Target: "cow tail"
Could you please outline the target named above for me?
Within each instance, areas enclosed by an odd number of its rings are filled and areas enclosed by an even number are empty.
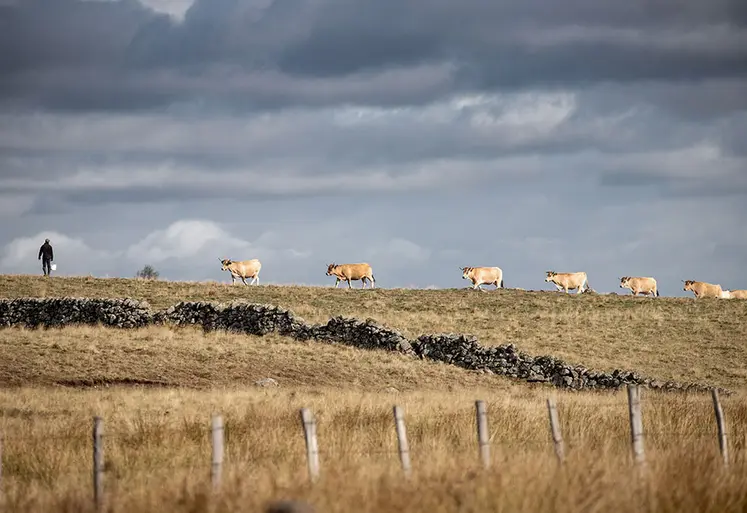
[[[500,288],[504,288],[504,281],[502,277],[500,283]]]
[[[659,297],[659,292],[658,287],[656,291],[656,296]]]

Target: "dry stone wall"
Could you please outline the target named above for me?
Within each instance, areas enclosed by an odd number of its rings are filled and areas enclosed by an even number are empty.
[[[182,302],[154,315],[154,322],[178,326],[191,325],[201,326],[205,331],[221,330],[258,335],[276,333],[300,340],[313,340],[345,344],[367,349],[382,349],[412,353],[410,342],[398,332],[384,327],[371,319],[361,321],[353,318],[333,317],[324,325],[308,324],[290,311],[273,305],[253,304],[238,301],[226,305],[203,302]]]
[[[204,302],[181,302],[164,310],[153,312],[148,303],[129,299],[41,298],[0,299],[0,327],[18,326],[47,328],[78,324],[110,326],[120,328],[135,328],[149,325],[198,326],[207,331],[221,330],[262,336],[273,332],[302,341],[315,341],[344,344],[364,349],[380,349],[404,353],[418,358],[440,361],[467,369],[505,376],[530,382],[545,383],[561,388],[578,390],[591,389],[616,389],[629,384],[636,384],[652,389],[703,392],[712,388],[704,384],[661,381],[629,371],[598,372],[548,356],[533,356],[517,350],[513,344],[490,347],[481,346],[475,336],[458,334],[423,335],[410,341],[398,331],[383,326],[372,319],[362,320],[338,316],[330,318],[326,324],[309,324],[289,310],[272,305],[256,304],[238,301],[227,304]],[[730,394],[730,390],[718,389],[723,393]]]
[[[152,322],[152,312],[149,303],[130,299],[98,299],[64,297],[60,298],[34,298],[4,299],[0,300],[0,327],[17,326],[22,326],[30,328],[43,327],[59,327],[75,324],[95,325],[100,324],[111,327],[126,328],[134,328],[146,326]]]

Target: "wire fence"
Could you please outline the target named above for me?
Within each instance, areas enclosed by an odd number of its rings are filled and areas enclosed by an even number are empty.
[[[384,456],[388,459],[396,459],[405,477],[409,478],[412,474],[413,456],[427,458],[432,448],[425,444],[411,449],[408,438],[405,413],[401,406],[395,404],[392,409],[396,448],[378,447],[357,448],[348,446],[320,447],[317,432],[317,421],[313,412],[305,407],[299,410],[305,450],[306,471],[310,484],[316,483],[322,472],[322,460],[328,461],[346,456]],[[565,466],[568,452],[581,447],[590,439],[586,436],[563,436],[555,400],[550,398],[546,401],[549,436],[517,439],[501,437],[501,433],[490,434],[486,401],[475,401],[475,421],[479,462],[484,469],[488,469],[495,458],[493,451],[515,450],[519,447],[545,448],[553,453],[558,465]],[[18,441],[70,441],[74,436],[91,448],[91,468],[79,472],[92,475],[94,505],[100,510],[104,500],[104,475],[108,473],[117,476],[121,462],[106,461],[107,441],[131,442],[145,436],[145,432],[106,430],[103,417],[95,416],[92,431],[87,441],[78,432],[64,435],[44,435],[37,438],[32,435],[21,435],[8,438],[0,435],[0,493],[3,487],[4,448]],[[718,450],[724,467],[728,468],[731,462],[729,439],[717,388],[711,390],[716,425],[716,431],[701,428],[683,431],[675,430],[649,430],[645,436],[699,440],[717,437]],[[639,387],[630,384],[627,388],[628,396],[628,434],[623,441],[619,433],[607,438],[608,443],[629,443],[636,468],[645,469],[647,464]],[[226,466],[225,455],[226,441],[223,415],[213,414],[209,430],[210,450],[210,479],[213,489],[220,488]],[[205,470],[204,460],[195,459],[192,465],[168,465],[169,469],[179,468],[201,471]],[[137,471],[137,463],[127,459],[126,472]],[[67,475],[79,473],[66,471]]]

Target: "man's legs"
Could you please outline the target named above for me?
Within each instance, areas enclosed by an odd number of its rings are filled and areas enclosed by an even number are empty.
[[[44,275],[46,276],[50,275],[51,271],[51,267],[50,260],[45,258],[42,259],[43,269]]]

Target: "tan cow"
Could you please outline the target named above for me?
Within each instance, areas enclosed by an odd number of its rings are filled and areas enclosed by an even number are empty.
[[[728,299],[747,299],[747,290],[724,290],[721,297]]]
[[[367,263],[342,264],[338,265],[332,262],[328,267],[326,274],[328,276],[336,276],[335,288],[337,288],[340,281],[347,281],[349,288],[352,288],[351,280],[362,280],[362,288],[365,288],[367,279],[371,284],[371,288],[375,288],[375,279],[372,271],[372,267]]]
[[[586,272],[560,273],[552,271],[546,271],[546,275],[545,282],[550,282],[554,283],[557,289],[568,293],[569,290],[573,289],[577,289],[577,294],[581,294],[583,290],[591,291]]]
[[[497,267],[459,267],[463,272],[462,278],[471,280],[473,284],[473,289],[478,289],[485,291],[481,286],[482,284],[491,285],[495,285],[496,289],[503,288],[503,272],[501,268]]]
[[[259,273],[262,267],[261,263],[258,259],[254,259],[243,261],[233,261],[229,259],[219,259],[222,264],[221,271],[228,271],[231,273],[232,285],[235,285],[236,279],[239,278],[246,286],[254,283],[259,284]],[[247,278],[253,278],[249,284],[244,280]]]
[[[640,292],[645,295],[650,294],[653,296],[659,296],[656,279],[649,277],[626,277],[628,276],[620,278],[620,288],[627,288],[631,290],[634,296],[637,296]]]
[[[692,291],[697,299],[702,297],[723,298],[723,291],[720,284],[713,284],[705,282],[690,280],[683,280],[684,284],[683,291]]]

